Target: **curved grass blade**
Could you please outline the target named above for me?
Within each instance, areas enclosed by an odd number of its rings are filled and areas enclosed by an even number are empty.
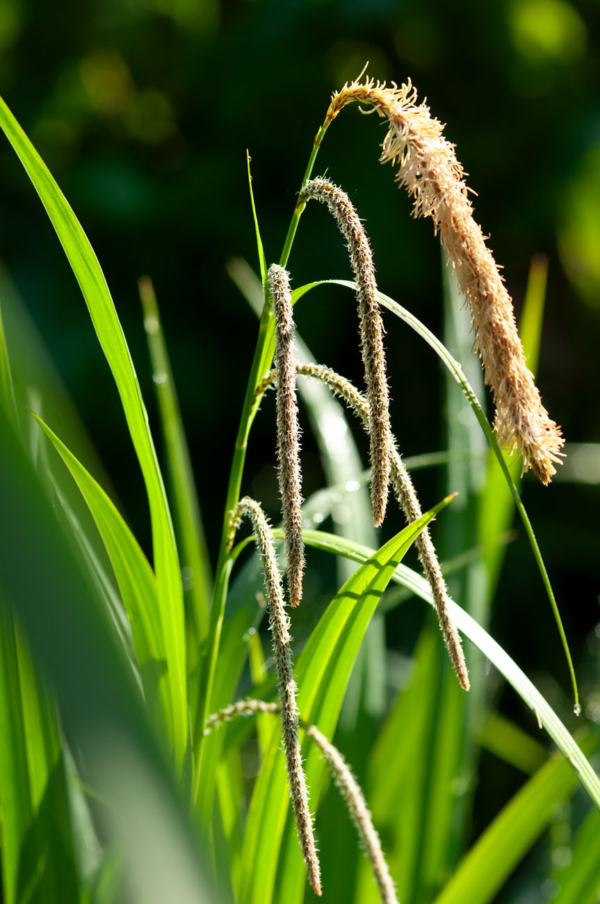
[[[499,644],[470,616],[455,603],[451,601],[450,612],[457,627],[463,635],[473,642],[507,680],[535,715],[538,722],[544,727],[576,772],[581,783],[596,805],[600,808],[600,780],[567,729],[544,698],[518,666]],[[357,562],[365,562],[373,552],[341,538],[324,532],[303,531],[303,538],[306,545],[346,556]],[[433,605],[430,589],[425,579],[405,566],[399,565],[396,569],[392,580],[408,588],[416,595]]]
[[[183,601],[181,579],[168,503],[137,377],[125,338],[100,264],[81,226],[50,173],[3,100],[0,99],[0,125],[18,156],[41,199],[74,272],[89,310],[95,330],[114,377],[122,402],[129,430],[140,464],[147,490],[151,514],[154,558],[171,703],[170,731],[177,762],[182,763],[187,744],[188,722]]]
[[[435,904],[463,904],[467,901],[471,904],[490,904],[498,891],[549,823],[555,808],[571,796],[576,785],[576,776],[563,758],[553,757],[525,785],[504,808],[470,850],[443,891],[436,899]],[[593,748],[592,739],[588,737],[582,744],[589,753]]]
[[[553,900],[556,904],[597,904],[600,893],[600,812],[592,810],[586,818],[575,836],[573,846],[573,858],[569,867],[559,874],[560,889]]]
[[[196,652],[208,632],[208,612],[212,590],[211,567],[196,486],[174,380],[163,331],[159,309],[152,283],[147,276],[139,280],[139,290],[144,312],[144,325],[147,336],[159,408],[171,488],[173,493],[174,513],[177,531],[182,568],[191,569],[190,586],[183,596],[188,598],[192,624],[194,628],[191,638],[191,645]],[[188,665],[189,671],[194,667],[193,658]]]
[[[169,717],[168,698],[160,672],[164,658],[156,582],[152,569],[128,526],[108,496],[75,457],[40,417],[34,414],[35,418],[59,454],[72,475],[92,514],[104,543],[114,571],[128,617],[144,686],[149,700],[154,699],[158,685],[165,720]]]
[[[536,561],[555,619],[568,666],[574,695],[574,710],[577,715],[581,712],[576,678],[568,643],[550,580],[530,521],[495,435],[483,411],[479,402],[465,376],[460,363],[456,361],[437,337],[414,316],[391,298],[379,292],[378,296],[380,303],[406,323],[430,345],[461,387],[499,463],[522,521]],[[292,293],[293,301],[297,301],[307,292],[320,285],[333,284],[356,290],[355,284],[347,280],[322,280],[299,287]]]
[[[106,804],[102,811],[111,830],[108,845],[117,840],[128,892],[125,901],[144,900],[151,904],[190,904],[215,901],[199,861],[198,840],[191,830],[184,806],[174,784],[170,760],[151,728],[122,650],[116,643],[104,611],[69,540],[62,531],[44,491],[4,415],[0,409],[0,496],[3,502],[0,523],[0,585],[13,604],[37,662],[43,667],[56,693],[63,726],[72,748],[84,768],[82,779],[91,785]],[[60,897],[60,901],[79,901],[79,895]]]
[[[410,525],[371,556],[342,587],[315,628],[298,662],[296,673],[298,688],[298,705],[303,721],[316,725],[328,738],[333,735],[352,667],[371,618],[396,566],[418,534],[444,505],[450,501],[450,497],[417,521]],[[289,802],[279,734],[277,732],[266,755],[255,786],[247,822],[242,858],[244,865],[239,892],[242,904],[271,904]],[[302,858],[290,824],[284,853],[285,861],[282,872],[283,887],[279,889],[278,900],[294,901],[301,899],[304,886]],[[324,765],[317,751],[310,750],[307,755],[306,773],[314,810]]]

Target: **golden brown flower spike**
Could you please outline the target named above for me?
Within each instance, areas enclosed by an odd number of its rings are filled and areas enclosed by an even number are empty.
[[[297,688],[294,676],[290,635],[289,631],[290,621],[285,611],[285,603],[270,526],[260,504],[248,497],[244,497],[239,503],[231,518],[233,528],[238,526],[244,514],[251,519],[263,570],[268,599],[273,652],[277,670],[283,742],[289,786],[300,845],[311,885],[316,894],[321,895],[319,862],[315,847],[312,820],[308,804],[308,794],[301,756],[298,736],[299,716],[296,702]]]
[[[470,684],[460,636],[450,615],[449,604],[450,599],[430,533],[426,527],[415,540],[424,573],[430,585],[438,619],[448,653],[462,688],[468,692]],[[352,383],[329,368],[314,364],[297,366],[297,374],[318,379],[343,399],[346,403],[360,418],[366,431],[370,429],[368,400],[355,388]],[[396,498],[408,523],[421,517],[422,511],[412,480],[402,461],[393,434],[391,440],[391,468],[390,477]],[[270,371],[265,377],[257,389],[257,395],[264,392],[274,381],[274,372]]]
[[[268,271],[268,281],[274,309],[276,324],[276,392],[278,453],[278,469],[286,552],[288,565],[287,576],[291,607],[297,606],[302,596],[302,580],[305,561],[302,534],[302,522],[301,469],[300,464],[298,410],[296,394],[296,374],[293,347],[295,329],[288,273],[281,267],[274,264]]]
[[[361,349],[364,366],[370,414],[370,459],[372,472],[371,495],[374,526],[380,526],[384,519],[387,504],[390,468],[390,434],[389,398],[383,341],[384,329],[379,307],[374,265],[368,238],[358,215],[347,194],[331,183],[318,177],[307,183],[300,193],[300,202],[313,198],[327,205],[346,240],[357,287],[357,293],[361,340]]]
[[[543,406],[533,376],[527,367],[523,350],[516,327],[512,303],[492,254],[487,246],[479,224],[475,222],[462,167],[455,155],[454,147],[443,135],[443,125],[431,115],[425,103],[418,105],[416,92],[410,82],[399,87],[366,79],[364,83],[353,82],[334,94],[325,121],[327,126],[347,104],[354,102],[368,104],[389,121],[389,128],[383,143],[381,161],[400,164],[396,179],[414,199],[414,216],[431,217],[456,273],[460,290],[468,300],[476,335],[475,348],[481,356],[486,381],[492,388],[496,409],[495,427],[499,443],[511,452],[515,450],[523,456],[523,472],[531,467],[543,484],[548,484],[555,471],[554,464],[561,462],[563,439],[559,428]]]

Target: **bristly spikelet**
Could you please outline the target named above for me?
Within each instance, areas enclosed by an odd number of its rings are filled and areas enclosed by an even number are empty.
[[[287,560],[287,576],[291,607],[298,606],[302,596],[302,580],[305,561],[302,534],[302,511],[301,478],[298,412],[296,392],[296,373],[293,346],[295,328],[289,279],[287,272],[281,266],[273,265],[268,271],[268,281],[274,309],[276,324],[276,350],[275,354],[276,378],[277,438],[278,470]]]
[[[339,750],[313,725],[307,728],[307,734],[319,747],[330,770],[335,783],[348,807],[350,816],[358,832],[360,840],[370,862],[383,904],[398,904],[395,888],[381,847],[381,843],[363,794],[359,785]]]
[[[346,104],[357,102],[371,105],[379,115],[388,119],[390,126],[383,143],[381,161],[399,165],[397,180],[414,199],[414,215],[432,218],[457,275],[459,287],[469,303],[476,335],[475,347],[481,357],[486,381],[492,388],[496,409],[495,427],[499,443],[510,451],[522,454],[524,471],[531,467],[543,484],[548,484],[555,471],[553,464],[561,462],[563,439],[559,428],[543,406],[533,376],[527,367],[523,350],[516,327],[512,303],[479,225],[475,222],[462,167],[455,155],[454,147],[443,135],[443,125],[431,115],[425,103],[417,105],[417,94],[411,84],[386,88],[385,84],[368,79],[362,84],[355,82],[334,93],[325,121],[328,126]]]
[[[313,198],[327,205],[346,240],[357,287],[357,293],[362,353],[370,414],[370,457],[372,473],[371,496],[374,526],[380,526],[384,519],[387,504],[390,468],[390,429],[389,398],[385,354],[383,342],[384,329],[379,307],[374,265],[369,241],[359,217],[347,194],[331,183],[318,177],[307,183],[300,192],[300,202]]]
[[[268,599],[273,653],[277,671],[283,742],[289,786],[300,845],[311,885],[317,895],[321,895],[320,870],[314,839],[312,820],[308,804],[308,794],[298,738],[299,715],[296,702],[297,688],[294,676],[291,646],[290,621],[285,611],[285,601],[270,526],[260,505],[250,497],[244,497],[237,506],[231,522],[238,523],[241,516],[246,515],[251,519],[263,570]]]
[[[467,668],[459,634],[450,614],[450,600],[435,548],[428,527],[418,535],[415,542],[424,573],[430,585],[438,619],[449,656],[462,688],[468,692],[470,685]],[[327,367],[313,364],[298,366],[297,371],[299,375],[314,377],[327,385],[336,394],[343,398],[346,403],[362,420],[365,430],[369,431],[369,401],[346,379]],[[408,523],[418,519],[423,513],[410,476],[403,463],[397,448],[395,438],[391,435],[391,471],[390,476],[395,495]]]

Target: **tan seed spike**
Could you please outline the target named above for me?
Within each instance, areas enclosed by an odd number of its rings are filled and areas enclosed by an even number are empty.
[[[268,271],[268,281],[274,308],[276,324],[276,389],[278,470],[288,570],[287,575],[291,607],[298,606],[302,596],[302,581],[305,561],[302,534],[302,501],[298,409],[296,391],[296,374],[293,347],[295,328],[289,279],[287,272],[281,266],[273,265]]]
[[[298,735],[299,715],[296,702],[297,688],[294,676],[290,632],[290,620],[286,613],[284,597],[270,525],[259,503],[248,497],[244,497],[237,506],[232,521],[239,524],[240,517],[246,514],[251,520],[261,561],[268,598],[273,653],[277,671],[283,742],[289,786],[300,845],[311,885],[316,894],[321,895],[319,862],[315,846],[312,821],[308,803],[308,792],[303,768]]]
[[[347,194],[331,183],[323,179],[314,179],[306,184],[300,194],[300,201],[306,201],[313,198],[327,205],[346,240],[356,284],[360,325],[361,347],[370,412],[370,456],[372,473],[371,496],[374,526],[380,526],[385,516],[388,494],[390,467],[390,429],[389,399],[383,338],[384,330],[378,300],[374,265],[369,241],[361,221]]]
[[[357,102],[370,105],[390,123],[383,143],[381,161],[399,165],[397,180],[414,199],[414,216],[431,217],[456,273],[460,289],[468,301],[476,334],[475,348],[481,356],[486,382],[492,389],[496,408],[495,427],[499,443],[512,453],[516,449],[523,457],[523,472],[531,467],[543,484],[548,484],[555,471],[554,464],[561,463],[563,440],[560,429],[543,406],[532,374],[527,367],[523,350],[516,326],[512,303],[492,254],[486,244],[481,228],[475,221],[462,166],[456,158],[454,147],[443,135],[443,125],[431,115],[425,103],[417,104],[417,94],[410,82],[399,87],[366,79],[363,84],[357,81],[334,93],[326,118],[327,126],[348,103]]]

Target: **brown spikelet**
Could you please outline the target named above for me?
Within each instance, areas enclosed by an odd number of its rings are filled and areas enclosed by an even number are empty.
[[[496,409],[495,426],[499,443],[512,453],[515,449],[523,456],[523,471],[531,467],[543,484],[548,484],[555,471],[554,464],[561,462],[563,439],[559,428],[543,406],[533,376],[527,367],[523,350],[517,330],[511,301],[491,252],[487,246],[481,229],[474,219],[463,169],[456,157],[453,146],[443,135],[443,125],[431,115],[425,103],[417,105],[416,91],[411,84],[386,88],[385,84],[368,79],[362,84],[355,82],[334,93],[326,118],[327,126],[346,105],[353,102],[368,104],[389,121],[389,128],[383,143],[381,161],[399,165],[397,180],[414,199],[413,215],[432,218],[457,276],[459,287],[469,304],[476,335],[475,347],[481,356],[486,382],[492,388]]]
[[[426,577],[430,586],[439,622],[450,659],[463,689],[469,691],[470,684],[460,637],[449,612],[449,597],[435,548],[432,541],[429,529],[425,528],[416,539],[417,552]],[[369,430],[369,407],[367,399],[347,380],[329,368],[313,364],[297,366],[297,374],[313,377],[328,385],[362,420],[365,430]],[[397,448],[395,439],[392,435],[390,444],[391,452],[391,470],[390,477],[396,498],[406,518],[409,523],[421,517],[422,511],[410,476],[403,463]]]
[[[395,888],[383,853],[379,836],[374,826],[372,818],[361,789],[339,750],[322,734],[316,726],[309,726],[306,733],[317,745],[321,751],[336,784],[348,808],[352,820],[356,827],[361,842],[372,866],[374,876],[383,904],[398,904]]]
[[[383,338],[384,330],[377,297],[377,287],[371,250],[367,235],[355,209],[346,193],[328,181],[318,178],[306,183],[300,194],[300,202],[313,198],[327,205],[346,240],[357,287],[357,293],[362,353],[370,414],[370,459],[372,472],[371,495],[374,526],[380,526],[384,519],[387,504],[390,468],[390,429],[389,399]]]
[[[294,676],[290,635],[289,631],[290,621],[285,611],[285,603],[270,526],[261,507],[255,500],[245,497],[237,505],[236,514],[246,515],[251,519],[263,570],[268,599],[273,652],[277,671],[283,741],[288,779],[299,840],[311,885],[316,894],[321,895],[319,862],[315,847],[312,820],[308,804],[308,794],[298,738],[299,715],[296,702],[297,688]]]
[[[302,535],[302,520],[301,469],[300,464],[298,410],[296,394],[296,376],[293,344],[295,331],[289,277],[282,267],[273,264],[268,273],[268,281],[274,308],[276,324],[276,389],[278,470],[287,561],[287,576],[291,607],[298,606],[302,596],[302,580],[305,562]]]

